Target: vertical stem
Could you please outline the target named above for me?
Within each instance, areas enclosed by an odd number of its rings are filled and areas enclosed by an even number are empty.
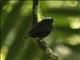
[[[40,0],[33,0],[33,18],[32,16],[33,21],[32,22],[34,27],[35,25],[36,24],[38,19],[37,12],[39,1]]]

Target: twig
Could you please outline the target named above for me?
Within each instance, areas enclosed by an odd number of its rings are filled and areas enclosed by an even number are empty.
[[[39,38],[40,39],[36,39],[38,45],[50,58],[50,59],[54,60],[58,60],[58,56],[54,53],[56,52],[53,52],[51,48],[49,48],[45,41]]]
[[[38,8],[39,0],[33,0],[33,19],[32,17],[33,22],[32,20],[33,26],[37,25],[35,24],[39,22],[37,21],[38,19],[37,12]]]

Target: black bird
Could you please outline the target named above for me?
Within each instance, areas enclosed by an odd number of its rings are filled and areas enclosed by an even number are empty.
[[[49,36],[50,31],[51,33],[53,20],[51,17],[48,17],[44,19],[40,22],[35,25],[29,32],[29,36],[33,38],[43,38],[47,36],[48,34]]]

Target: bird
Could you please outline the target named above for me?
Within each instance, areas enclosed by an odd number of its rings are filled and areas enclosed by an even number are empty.
[[[38,45],[42,50],[46,52],[46,54],[48,54],[51,59],[53,59],[57,60],[57,56],[55,55],[51,49],[52,48],[49,48],[47,43],[45,42],[43,38],[47,37],[49,35],[53,28],[53,25],[52,25],[54,21],[54,19],[49,17],[45,18],[38,23],[33,27],[31,29],[29,32],[29,36],[33,38],[35,38],[36,41]]]
[[[53,19],[54,18],[48,17],[45,18],[36,24],[29,32],[29,36],[33,38],[43,38],[49,35],[52,30],[53,26],[52,27]]]

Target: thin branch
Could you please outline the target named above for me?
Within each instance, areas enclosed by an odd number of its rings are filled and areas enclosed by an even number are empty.
[[[38,8],[39,0],[33,0],[33,16],[32,20],[33,18],[32,24],[33,22],[33,26],[37,25],[35,24],[39,22],[37,21],[38,19],[37,12]]]
[[[41,39],[36,39],[38,45],[50,58],[50,59],[54,60],[58,60],[58,56],[54,53],[56,52],[53,52],[51,48],[49,48],[45,41]]]

